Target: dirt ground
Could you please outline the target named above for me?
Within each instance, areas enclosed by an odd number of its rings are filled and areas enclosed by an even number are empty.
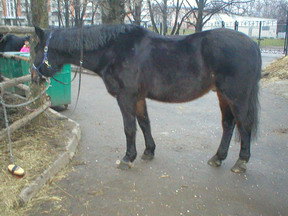
[[[149,163],[140,159],[141,155],[144,150],[144,138],[138,127],[137,140],[138,157],[132,169],[125,171],[117,169],[115,162],[123,157],[125,150],[125,138],[121,114],[115,99],[108,94],[102,80],[98,77],[84,74],[82,78],[82,93],[76,111],[72,112],[76,99],[75,93],[70,109],[61,113],[81,124],[82,135],[78,152],[70,165],[73,171],[60,181],[54,181],[46,195],[54,198],[50,201],[45,199],[38,198],[26,215],[69,216],[108,216],[112,215],[127,216],[174,216],[178,215],[193,216],[239,215],[252,216],[259,215],[266,216],[287,215],[287,154],[287,129],[288,115],[283,115],[287,110],[287,100],[276,96],[267,88],[261,89],[260,100],[261,108],[259,138],[252,146],[252,155],[246,174],[233,174],[230,169],[238,158],[240,144],[233,139],[227,160],[219,168],[213,168],[207,165],[207,160],[217,151],[222,133],[220,112],[217,97],[213,91],[203,97],[189,103],[177,104],[165,104],[153,101],[147,99],[147,105],[151,122],[152,132],[157,146],[155,159]],[[77,83],[72,87],[77,91]]]

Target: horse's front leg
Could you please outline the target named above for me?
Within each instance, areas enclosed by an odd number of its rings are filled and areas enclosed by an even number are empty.
[[[124,125],[124,130],[126,137],[126,143],[127,147],[125,156],[123,158],[118,166],[118,168],[123,169],[127,169],[132,167],[132,163],[136,158],[137,154],[135,142],[136,130],[136,125],[135,110],[136,102],[137,100],[135,96],[131,95],[128,93],[124,93],[117,96],[118,105],[119,105],[122,114]]]
[[[136,108],[136,112],[137,120],[142,131],[145,139],[145,144],[146,148],[141,158],[144,160],[152,160],[154,156],[155,147],[155,143],[151,134],[151,130],[149,118],[147,110],[146,103],[145,99],[140,99],[137,101]]]

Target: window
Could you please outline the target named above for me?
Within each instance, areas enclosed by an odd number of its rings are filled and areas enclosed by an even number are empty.
[[[15,7],[14,0],[6,0],[7,15],[7,17],[16,17],[15,11]]]

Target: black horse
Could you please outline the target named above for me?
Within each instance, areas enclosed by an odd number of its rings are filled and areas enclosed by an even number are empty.
[[[9,34],[6,35],[0,34],[0,52],[18,51],[23,47],[25,41],[29,41],[30,40],[30,36],[19,37],[15,35]]]
[[[39,42],[35,49],[36,55],[32,76],[36,78],[40,76],[52,77],[64,64],[69,63],[78,65],[83,62],[83,67],[93,71],[99,75],[103,80],[109,93],[116,98],[122,113],[127,144],[127,151],[119,166],[122,170],[129,168],[137,155],[135,143],[136,127],[136,118],[144,135],[146,148],[142,157],[145,161],[154,158],[155,144],[151,134],[150,124],[146,106],[145,98],[171,103],[177,103],[190,101],[200,97],[212,89],[216,89],[222,114],[223,135],[217,153],[207,163],[212,166],[220,166],[222,161],[226,158],[230,142],[235,125],[237,125],[241,141],[241,147],[239,158],[231,170],[235,172],[245,172],[247,163],[250,157],[250,143],[253,136],[256,132],[258,121],[258,83],[260,79],[261,67],[261,56],[258,46],[247,36],[236,31],[225,29],[217,29],[185,36],[168,37],[159,35],[141,27],[132,25],[102,25],[98,26],[88,26],[81,29],[74,28],[45,31],[39,28],[35,28],[36,33],[39,38]]]

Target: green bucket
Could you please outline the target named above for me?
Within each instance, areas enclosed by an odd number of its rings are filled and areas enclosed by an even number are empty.
[[[54,77],[55,79],[61,81],[59,82],[67,83],[67,85],[62,84],[58,82],[51,78],[51,87],[47,90],[47,94],[51,97],[51,106],[60,106],[64,105],[66,106],[71,103],[71,65],[64,65],[61,71],[57,73]],[[30,63],[26,61],[16,59],[0,57],[0,71],[3,76],[9,78],[14,78],[24,76],[29,74]],[[4,54],[20,56],[29,58],[31,54],[20,52],[7,52]],[[16,94],[25,95],[24,91],[16,87],[12,87],[6,90]],[[29,82],[23,84],[29,85]]]

